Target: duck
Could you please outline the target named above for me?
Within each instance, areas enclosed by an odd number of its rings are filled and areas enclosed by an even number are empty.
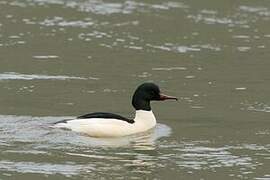
[[[177,97],[171,96],[166,95],[161,93],[159,86],[151,82],[147,82],[138,86],[135,91],[132,97],[132,105],[135,110],[135,116],[133,119],[127,118],[117,114],[105,112],[96,112],[83,115],[77,117],[73,119],[62,120],[54,123],[53,127],[58,128],[62,128],[71,130],[76,132],[85,134],[92,137],[116,137],[127,136],[147,131],[155,127],[157,122],[154,114],[151,108],[150,102],[153,101],[178,100]]]

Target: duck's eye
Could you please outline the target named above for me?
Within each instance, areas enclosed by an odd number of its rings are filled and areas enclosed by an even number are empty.
[[[152,91],[149,91],[150,96],[151,95],[154,95],[154,91],[150,90]]]
[[[155,96],[156,94],[156,93],[153,89],[151,92],[151,95]]]

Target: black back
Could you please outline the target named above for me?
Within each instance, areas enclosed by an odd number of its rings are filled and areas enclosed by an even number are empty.
[[[125,121],[132,124],[135,122],[134,120],[126,118],[122,116],[116,114],[103,112],[94,112],[96,113],[91,113],[87,114],[77,117],[77,119],[87,119],[91,120],[91,118],[96,118],[113,119]],[[64,120],[56,122],[58,123],[66,123],[71,120],[70,119],[68,120]]]
[[[125,121],[129,123],[134,123],[134,120],[126,118],[122,116],[116,114],[103,112],[97,112],[93,113],[87,114],[77,117],[79,119],[97,118],[113,119],[121,120]]]

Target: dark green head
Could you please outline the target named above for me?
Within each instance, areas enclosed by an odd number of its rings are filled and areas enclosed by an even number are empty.
[[[161,93],[159,88],[156,84],[152,83],[143,83],[137,88],[134,94],[132,99],[132,103],[133,107],[137,110],[145,110],[149,111],[151,110],[150,101],[162,101],[170,99],[178,100],[177,99],[176,97],[169,96],[162,94]]]

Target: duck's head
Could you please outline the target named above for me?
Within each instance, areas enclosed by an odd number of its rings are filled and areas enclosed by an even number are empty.
[[[152,83],[143,83],[138,87],[134,93],[132,100],[132,104],[135,109],[138,110],[145,110],[149,111],[151,110],[150,101],[162,101],[171,99],[175,100],[179,100],[175,97],[166,95],[161,93],[159,88],[156,84]]]

